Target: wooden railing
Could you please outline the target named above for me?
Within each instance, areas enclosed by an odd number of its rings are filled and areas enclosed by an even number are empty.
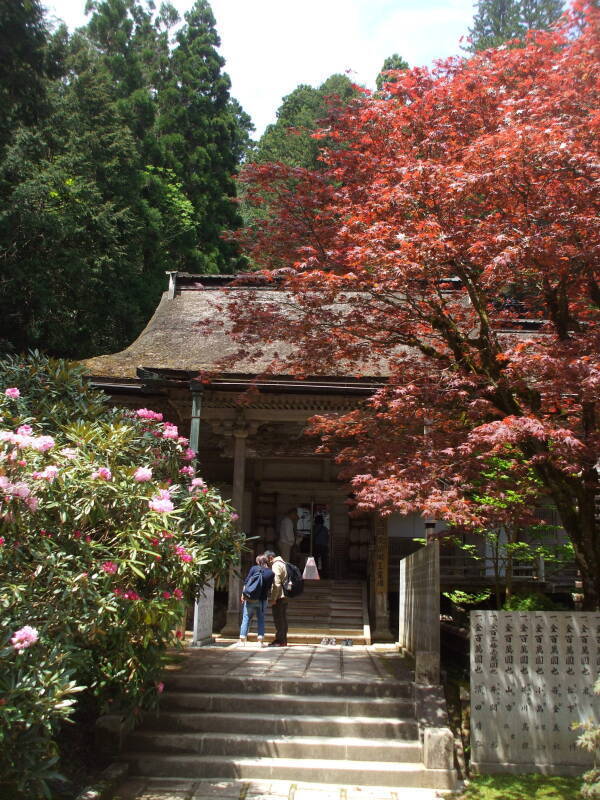
[[[458,589],[462,585],[491,585],[495,582],[494,565],[493,559],[482,557],[478,558],[462,553],[445,553],[441,551],[440,556],[440,576],[442,584],[446,586],[450,584],[455,585]],[[513,564],[513,583],[533,583],[544,584],[545,588],[554,591],[572,591],[575,587],[575,583],[577,579],[577,569],[575,563],[545,564],[542,558],[533,562]],[[502,574],[506,566],[501,564],[500,569]]]

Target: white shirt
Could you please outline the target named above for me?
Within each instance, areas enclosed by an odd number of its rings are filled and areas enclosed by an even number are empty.
[[[290,544],[290,545],[294,543],[295,539],[294,522],[287,516],[282,519],[280,527],[279,537],[279,541]]]

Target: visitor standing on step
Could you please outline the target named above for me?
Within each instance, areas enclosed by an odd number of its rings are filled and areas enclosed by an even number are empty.
[[[240,631],[240,644],[245,645],[249,629],[253,616],[256,615],[257,621],[258,642],[261,647],[263,645],[265,630],[265,609],[274,579],[274,574],[269,565],[267,558],[264,554],[257,556],[255,565],[250,568],[244,582],[241,599],[243,607],[243,616]]]
[[[283,558],[270,551],[265,551],[264,556],[267,558],[268,564],[274,575],[273,583],[271,587],[269,601],[272,608],[273,618],[276,632],[274,640],[269,645],[269,647],[282,647],[287,646],[288,623],[287,618],[287,599],[284,595],[283,588],[287,575],[287,571],[286,564]]]
[[[329,563],[329,529],[324,523],[324,519],[321,514],[317,514],[314,519],[314,554],[317,565],[322,577],[328,577]]]
[[[295,542],[296,534],[295,529],[298,519],[297,509],[293,508],[287,511],[282,520],[280,525],[278,545],[279,552],[284,562],[289,562],[291,549]]]

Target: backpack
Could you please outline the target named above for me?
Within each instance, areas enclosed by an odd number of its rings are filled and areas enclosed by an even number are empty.
[[[286,562],[286,578],[283,584],[283,593],[285,597],[295,597],[301,594],[304,588],[304,580],[298,567],[291,563]]]
[[[251,576],[246,584],[244,585],[242,593],[247,600],[260,600],[263,589],[264,581],[263,570],[261,568]]]

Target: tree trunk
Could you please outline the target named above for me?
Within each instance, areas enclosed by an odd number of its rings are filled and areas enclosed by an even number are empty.
[[[507,550],[506,557],[505,580],[505,603],[508,603],[512,597],[513,584],[513,554],[511,545],[516,541],[517,537],[516,530],[511,526],[507,531]]]
[[[564,526],[574,544],[576,561],[581,576],[583,597],[583,609],[589,611],[599,610],[600,606],[600,542],[596,530],[596,522],[594,516],[595,507],[594,498],[592,498],[592,508],[581,508],[580,519],[580,526],[577,532],[579,540],[574,540],[572,533]]]
[[[500,534],[497,532],[494,544],[494,554],[493,558],[494,574],[495,585],[496,603],[497,610],[501,610],[502,606],[500,564]]]
[[[570,486],[552,481],[549,494],[554,501],[564,529],[574,547],[576,563],[581,575],[583,598],[583,608],[588,611],[600,609],[600,534],[600,526],[596,519],[596,494],[599,488],[596,470],[590,470],[584,477],[584,486]]]

